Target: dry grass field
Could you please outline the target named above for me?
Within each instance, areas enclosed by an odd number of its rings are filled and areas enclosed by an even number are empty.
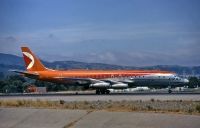
[[[62,109],[75,109],[93,111],[101,110],[112,111],[135,112],[133,111],[146,112],[152,112],[169,113],[190,114],[200,115],[200,101],[188,101],[176,100],[172,101],[172,100],[167,101],[163,101],[151,99],[152,100],[146,101],[140,101],[142,100],[134,101],[128,101],[124,100],[120,101],[110,101],[112,100],[106,101],[67,101],[61,100],[57,101],[39,100],[0,100],[0,107],[16,107],[37,108],[43,108]]]

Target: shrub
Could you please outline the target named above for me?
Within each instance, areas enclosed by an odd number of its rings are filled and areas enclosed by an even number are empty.
[[[150,101],[153,102],[155,101],[153,97]]]
[[[64,100],[60,100],[60,104],[64,105],[63,104],[66,102]]]
[[[188,113],[190,113],[190,115],[193,111],[193,109],[188,109]]]
[[[153,107],[149,105],[146,106],[148,110],[153,110]]]

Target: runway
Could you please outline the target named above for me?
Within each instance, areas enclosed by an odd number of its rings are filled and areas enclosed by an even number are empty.
[[[98,110],[90,109],[86,110],[76,109],[48,109],[22,108],[19,107],[15,108],[6,108],[0,107],[0,128],[36,128],[73,128],[71,127],[80,128],[86,128],[90,127],[101,128],[126,128],[130,127],[139,128],[150,128],[148,127],[157,128],[167,128],[171,127],[176,128],[199,128],[200,124],[200,115],[189,115],[170,113],[155,113],[150,111],[148,112],[124,111],[118,111]],[[83,94],[79,95],[73,94],[60,94],[42,95],[38,94],[36,95],[9,95],[0,96],[0,100],[6,100],[4,101],[13,100],[45,100],[56,101],[60,100],[69,101],[121,101],[125,100],[130,101],[136,101],[140,100],[150,102],[147,100],[157,100],[163,101],[170,100],[166,102],[177,100],[183,100],[178,102],[178,104],[184,101],[200,101],[200,94],[115,94],[105,95]],[[169,106],[169,104],[162,107],[164,108],[169,107],[174,105],[178,105],[173,103]],[[192,106],[188,107],[193,111]],[[98,103],[98,108],[102,105]],[[146,105],[143,101],[144,105]]]
[[[0,108],[0,116],[1,114],[0,123],[0,127],[3,128],[60,128],[98,128],[132,128],[130,127],[139,128],[167,128],[171,127],[176,128],[199,128],[200,124],[199,119],[200,121],[200,116],[192,115],[167,114],[155,113],[130,112],[116,112],[100,111],[96,111],[76,110],[68,110],[46,109],[41,109],[19,108]]]
[[[67,94],[65,95],[58,94],[54,95],[8,95],[0,96],[0,100],[18,100],[16,99],[23,100],[46,100],[55,101],[59,100],[70,101],[99,101],[97,100],[103,101],[107,101],[111,100],[114,101],[131,100],[133,101],[140,100],[144,101],[151,100],[151,99],[164,101],[169,100],[185,100],[190,101],[188,100],[195,101],[200,101],[200,94],[116,94],[104,95],[86,94],[77,95],[75,94]]]

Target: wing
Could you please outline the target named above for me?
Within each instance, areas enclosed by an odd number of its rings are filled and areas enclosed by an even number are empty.
[[[79,78],[65,77],[54,77],[54,78],[63,80],[64,81],[68,81],[75,82],[79,84],[87,84],[85,83],[92,84],[105,82],[100,80],[89,78]]]
[[[101,81],[103,81],[108,82],[112,84],[120,83],[124,83],[129,84],[130,83],[134,83],[134,81],[129,79],[105,79]]]
[[[103,81],[109,83],[110,83],[111,87],[110,85],[110,88],[115,89],[124,89],[128,88],[128,84],[120,81],[108,79]]]
[[[89,78],[75,78],[59,77],[55,77],[61,79],[65,81],[81,84],[89,84],[89,87],[92,88],[108,88],[121,89],[128,88],[128,84],[126,84],[126,83],[114,80],[107,79],[105,80],[100,80]]]

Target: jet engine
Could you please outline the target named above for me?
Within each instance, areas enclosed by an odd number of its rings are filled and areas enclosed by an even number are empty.
[[[93,88],[109,88],[110,87],[110,83],[103,82],[99,82],[99,83],[90,84],[90,87]]]
[[[114,89],[124,89],[128,88],[128,84],[121,83],[118,83],[111,85],[111,88]]]

